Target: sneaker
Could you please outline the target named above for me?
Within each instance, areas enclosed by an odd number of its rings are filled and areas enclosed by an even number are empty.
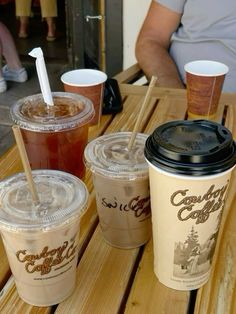
[[[15,70],[9,69],[8,65],[5,65],[2,69],[2,73],[5,80],[10,81],[19,82],[23,82],[27,81],[28,77],[27,73],[25,69],[26,68],[22,68],[18,70]]]
[[[0,78],[0,93],[2,93],[6,91],[7,90],[7,86],[6,82],[4,78]]]

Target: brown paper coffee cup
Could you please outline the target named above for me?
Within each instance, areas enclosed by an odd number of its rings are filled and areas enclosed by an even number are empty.
[[[94,118],[90,121],[90,125],[95,125],[99,123],[101,118],[102,111],[102,107],[105,81],[107,80],[107,75],[103,72],[98,70],[92,69],[76,69],[78,70],[73,70],[65,73],[61,76],[61,80],[64,85],[64,90],[67,92],[76,93],[88,98],[92,101],[95,110],[95,114]]]
[[[219,102],[226,73],[228,72],[228,67],[221,63],[213,61],[205,60],[198,60],[185,64],[186,77],[187,93],[187,98],[188,114],[190,118],[200,118],[213,119],[217,111]]]

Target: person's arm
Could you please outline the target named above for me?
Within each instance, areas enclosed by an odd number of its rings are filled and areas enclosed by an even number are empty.
[[[159,86],[164,87],[183,88],[184,86],[179,76],[179,74],[175,64],[168,52],[172,33],[178,28],[181,18],[181,14],[175,12],[161,5],[154,1],[152,1],[148,13],[138,36],[135,49],[136,58],[149,81],[152,75],[156,75],[158,84]]]

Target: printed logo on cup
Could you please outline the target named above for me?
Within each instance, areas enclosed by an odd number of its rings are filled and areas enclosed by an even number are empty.
[[[221,188],[216,189],[215,185],[212,185],[204,195],[189,195],[189,189],[178,190],[171,195],[171,199],[170,201],[172,205],[179,208],[177,216],[180,221],[185,221],[189,219],[192,219],[196,221],[196,224],[203,223],[209,218],[210,214],[223,208],[225,201],[225,194],[228,187],[229,181],[226,185]],[[195,210],[198,204],[202,204],[201,208]]]
[[[218,232],[226,196],[226,192],[229,184],[229,179],[226,184],[216,186],[211,184],[207,191],[207,192],[201,195],[193,195],[189,189],[185,189],[179,190],[173,193],[170,198],[170,205],[174,209],[176,209],[176,217],[180,224],[184,224],[183,229],[184,231],[182,235],[178,237],[174,244],[173,276],[184,279],[188,279],[192,277],[200,276],[200,280],[209,273],[215,248]],[[203,232],[201,228],[205,228],[208,232]],[[206,227],[202,226],[206,223]],[[187,280],[185,284],[189,284]]]
[[[25,264],[25,269],[27,273],[38,273],[41,275],[45,275],[50,273],[54,270],[54,274],[53,278],[54,277],[60,276],[61,271],[62,268],[65,272],[69,269],[63,269],[68,266],[68,262],[71,262],[76,256],[76,250],[75,240],[65,241],[62,246],[53,249],[46,246],[37,254],[37,253],[32,254],[32,252],[27,251],[27,249],[18,250],[15,255],[16,255],[17,260],[21,263]],[[60,270],[60,273],[55,273],[55,272]],[[37,280],[37,278],[34,279]]]

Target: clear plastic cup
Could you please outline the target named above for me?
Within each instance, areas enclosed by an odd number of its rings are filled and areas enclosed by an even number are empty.
[[[80,179],[70,174],[59,171],[49,170],[33,170],[33,177],[39,197],[40,203],[34,205],[26,178],[24,173],[20,173],[6,179],[0,183],[0,228],[1,234],[11,270],[15,279],[16,287],[20,297],[27,303],[38,306],[46,306],[57,304],[67,298],[72,292],[75,286],[76,274],[76,268],[78,256],[78,242],[80,218],[87,206],[88,198],[88,192],[86,187]]]
[[[158,127],[146,141],[145,150],[145,155],[149,164],[149,169],[154,255],[154,271],[160,282],[171,288],[179,290],[192,290],[200,287],[207,282],[209,278],[222,214],[232,171],[236,161],[236,146],[228,129],[221,125],[207,120],[185,121],[170,121]]]
[[[54,106],[47,107],[43,100],[42,94],[38,94],[26,97],[21,99],[14,104],[11,109],[11,116],[14,122],[20,126],[30,164],[32,169],[48,169],[59,170],[67,172],[77,176],[83,180],[85,173],[85,166],[83,162],[83,157],[84,149],[88,141],[88,133],[89,123],[94,115],[94,109],[90,100],[82,96],[70,93],[58,92],[52,93],[54,102]]]
[[[104,238],[111,245],[120,248],[132,248],[140,246],[147,242],[150,238],[151,232],[150,202],[148,173],[148,165],[144,157],[144,146],[148,135],[144,134],[138,133],[132,149],[128,151],[128,143],[132,132],[120,132],[101,136],[90,142],[85,149],[85,160],[87,167],[93,172],[93,181],[96,194],[97,207],[100,224]]]

